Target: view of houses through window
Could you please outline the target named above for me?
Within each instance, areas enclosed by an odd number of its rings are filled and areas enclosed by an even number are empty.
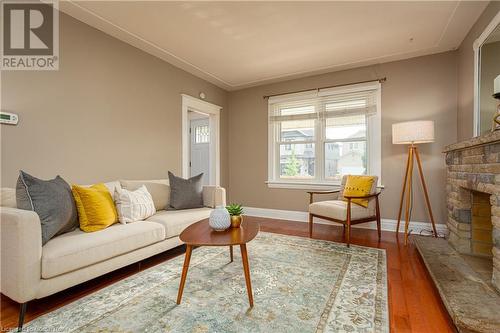
[[[367,170],[366,120],[366,115],[358,115],[336,118],[330,118],[326,120],[326,130],[324,144],[324,164],[325,178],[331,180],[339,180],[342,174],[365,174]],[[281,122],[281,142],[287,142],[280,145],[280,178],[314,178],[316,158],[315,149],[315,120]]]
[[[296,182],[305,183],[338,183],[343,175],[350,174],[362,175],[377,171],[377,165],[379,158],[379,151],[374,155],[369,152],[379,144],[380,122],[374,121],[372,117],[378,114],[377,98],[379,90],[376,88],[359,91],[351,91],[347,93],[312,97],[274,102],[270,102],[270,155],[269,159],[270,181]]]

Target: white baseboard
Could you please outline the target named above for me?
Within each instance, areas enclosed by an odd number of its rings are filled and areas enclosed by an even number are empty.
[[[250,216],[286,220],[302,222],[308,222],[308,212],[272,209],[251,207],[244,207],[244,214]],[[420,234],[423,230],[428,231],[432,229],[431,224],[426,222],[409,221],[411,222],[409,228],[412,234]],[[387,231],[396,232],[397,220],[383,218],[381,221],[381,229]],[[370,222],[368,223],[354,225],[353,228],[376,229],[376,222]],[[438,234],[446,235],[448,231],[447,226],[443,224],[436,224],[436,227]],[[314,223],[327,224],[335,224],[332,222],[318,218],[314,218]],[[400,225],[399,232],[404,232],[404,220]]]

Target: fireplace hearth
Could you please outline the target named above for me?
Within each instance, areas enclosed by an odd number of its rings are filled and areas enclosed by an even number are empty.
[[[459,332],[500,332],[500,154],[500,130],[446,147],[447,183],[446,182],[448,218],[447,223],[448,235],[446,240],[429,237],[414,237],[414,241],[448,311]]]

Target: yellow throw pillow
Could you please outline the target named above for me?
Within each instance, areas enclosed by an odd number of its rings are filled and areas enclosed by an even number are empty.
[[[362,196],[369,195],[371,191],[375,178],[371,176],[367,176],[349,175],[345,184],[343,194],[345,196]],[[368,199],[351,199],[352,202],[364,207],[368,207]],[[344,198],[344,202],[348,200]]]
[[[72,192],[77,206],[80,229],[86,232],[92,232],[104,229],[118,221],[118,215],[111,194],[105,185],[101,183],[88,187],[84,187],[76,185],[72,185]]]

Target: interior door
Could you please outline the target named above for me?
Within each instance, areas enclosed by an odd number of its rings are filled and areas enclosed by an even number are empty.
[[[210,179],[210,135],[209,118],[195,119],[190,121],[190,135],[191,139],[190,160],[190,177],[203,173],[202,183],[205,185],[209,185],[211,180]]]

